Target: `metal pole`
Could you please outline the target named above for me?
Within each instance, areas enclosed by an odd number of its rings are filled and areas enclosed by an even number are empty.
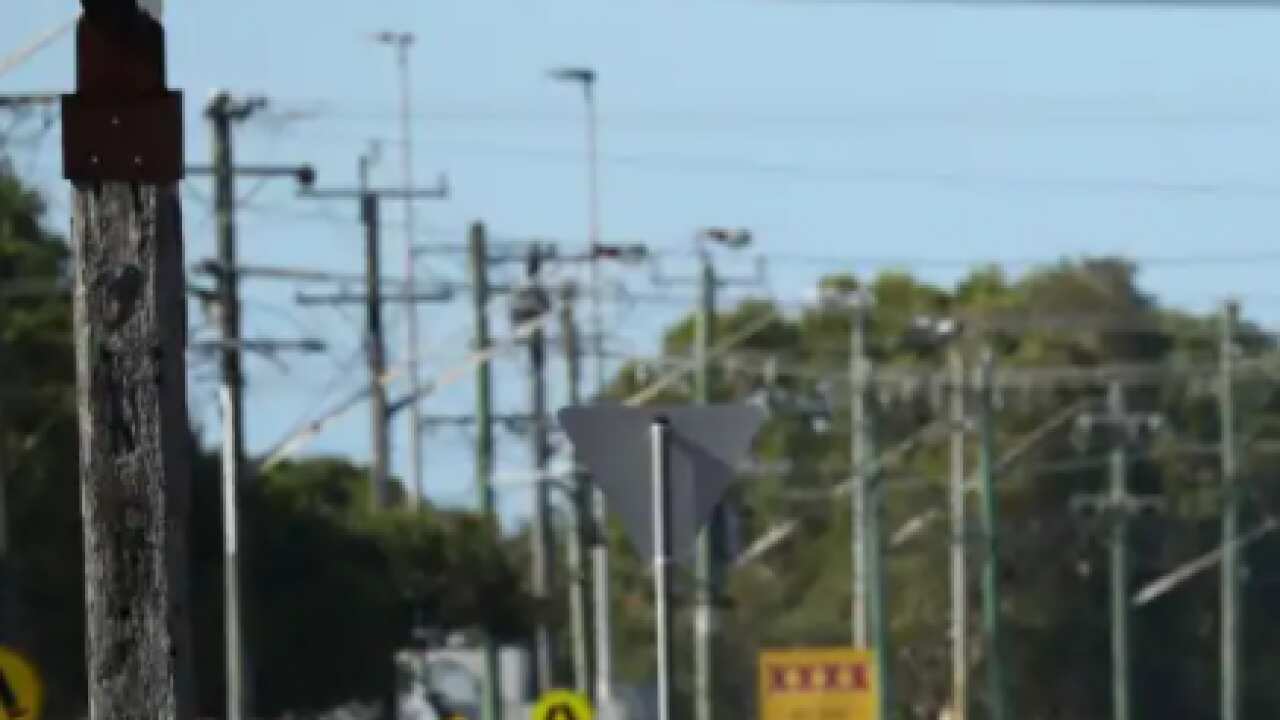
[[[591,589],[591,580],[587,562],[592,524],[590,505],[591,486],[584,472],[574,471],[573,500],[575,527],[573,542],[569,542],[569,560],[573,581],[570,603],[575,688],[581,693],[590,695],[594,688],[591,676],[591,628],[588,618]],[[574,304],[577,292],[573,284],[566,284],[561,291],[561,325],[566,363],[569,404],[576,407],[581,402],[580,391],[581,376],[579,339],[574,314]]]
[[[381,295],[379,247],[379,196],[368,190],[368,178],[371,159],[367,156],[362,156],[359,163],[361,218],[365,228],[366,300],[366,349],[371,385],[372,460],[370,502],[375,510],[385,509],[389,504],[388,461],[390,453],[388,431],[387,391],[383,379],[385,371],[385,351],[381,312],[382,300]]]
[[[867,565],[866,528],[867,514],[867,464],[871,454],[868,445],[867,388],[869,369],[866,354],[866,320],[865,307],[855,306],[851,331],[850,373],[851,385],[851,467],[853,471],[853,481],[850,495],[851,539],[852,599],[851,618],[854,647],[868,648]]]
[[[878,720],[889,720],[894,716],[892,666],[892,651],[889,633],[888,610],[886,599],[886,559],[884,551],[884,533],[883,520],[885,492],[883,474],[864,467],[863,477],[864,505],[864,577],[867,583],[867,619],[870,630],[869,640],[875,653],[876,676],[880,695],[877,711]],[[865,408],[861,433],[868,458],[877,457],[874,408]],[[866,369],[865,376],[869,382],[874,369],[868,359],[863,364]]]
[[[983,518],[986,553],[983,570],[983,604],[991,720],[1004,720],[1008,717],[1003,654],[1000,632],[1000,612],[998,520],[998,502],[994,487],[995,461],[992,399],[994,368],[994,357],[988,348],[983,354],[979,380],[980,470],[982,482]]]
[[[410,395],[412,399],[410,409],[410,455],[412,479],[415,494],[411,504],[425,502],[425,487],[423,457],[423,445],[419,349],[420,345],[418,307],[414,300],[416,275],[414,248],[416,237],[416,200],[410,193],[405,194],[405,310],[407,314],[406,331],[406,361],[409,366]],[[402,162],[405,188],[415,189],[413,154],[411,71],[409,51],[414,41],[413,35],[405,33],[396,37],[397,60],[400,72],[400,89],[402,109]]]
[[[596,702],[599,707],[608,707],[612,701],[612,644],[611,601],[609,589],[610,572],[606,506],[603,492],[597,487],[591,491],[590,497],[592,517],[597,533],[596,542],[591,551],[592,561],[592,581],[593,585],[592,604],[594,618]]]
[[[492,409],[492,364],[487,360],[476,364],[476,424],[477,428],[476,457],[476,479],[481,514],[496,536],[501,534],[496,513],[493,483],[494,463],[494,447]],[[473,312],[476,337],[475,352],[486,353],[491,346],[488,312],[489,292],[486,239],[483,225],[477,223],[472,226],[469,238],[473,291]],[[500,669],[498,659],[498,647],[491,633],[486,632],[484,640],[484,694],[482,711],[484,720],[501,720],[503,713]]]
[[[659,417],[651,424],[651,449],[654,532],[654,582],[657,670],[657,698],[658,720],[670,720],[674,717],[671,686],[673,650],[672,635],[672,601],[668,578],[671,561],[671,538],[668,518],[670,509],[669,460],[670,430],[667,419]]]
[[[601,241],[601,226],[599,196],[597,109],[595,90],[596,74],[592,71],[584,75],[584,95],[586,107],[586,128],[588,187],[588,231],[593,254],[589,264],[593,369],[595,394],[602,393],[606,380],[605,358],[603,345],[604,325],[602,313],[603,301],[598,259],[593,252]],[[592,512],[596,527],[601,531],[592,552],[593,609],[594,617],[596,702],[603,707],[611,702],[613,694],[611,601],[609,591],[610,574],[609,549],[605,532],[607,525],[607,508],[603,492],[597,487],[591,493]]]
[[[1235,302],[1227,302],[1222,312],[1220,357],[1221,367],[1220,390],[1221,462],[1223,490],[1221,594],[1221,716],[1222,720],[1240,720],[1242,645],[1241,618],[1242,613],[1240,568],[1241,550],[1238,540],[1241,491],[1237,462],[1236,425],[1234,394],[1235,331],[1239,309]]]
[[[238,537],[238,494],[244,468],[243,411],[243,382],[240,353],[237,346],[240,336],[240,311],[239,307],[235,223],[235,185],[231,130],[232,116],[231,97],[221,92],[210,103],[206,113],[212,128],[215,212],[217,232],[219,325],[224,347],[221,353],[221,383],[219,394],[222,417],[222,483],[221,487],[223,530],[226,709],[228,720],[243,720],[247,710],[244,691],[244,660],[239,583],[240,579]]]
[[[550,486],[546,479],[549,456],[547,435],[545,373],[545,334],[539,326],[530,334],[529,343],[532,429],[530,433],[531,454],[538,483],[536,487],[532,543],[533,547],[533,596],[543,604],[549,601],[552,586],[551,569],[553,554],[552,530],[549,509]],[[536,624],[534,641],[536,678],[539,693],[553,688],[554,658],[553,637],[547,620],[543,618]],[[539,284],[541,248],[536,246],[530,250],[527,269],[529,289],[540,296],[542,290]]]
[[[967,384],[962,353],[957,347],[949,352],[951,383],[950,511],[951,515],[951,597],[952,687],[951,720],[967,720],[969,707],[968,676],[968,593],[967,556],[968,548],[966,474],[966,419],[965,399]]]
[[[1119,381],[1111,381],[1108,390],[1108,406],[1114,438],[1109,458],[1110,496],[1108,506],[1112,515],[1110,546],[1111,561],[1110,594],[1112,639],[1113,697],[1113,720],[1128,720],[1130,713],[1130,643],[1128,621],[1128,596],[1129,562],[1127,545],[1128,511],[1126,441],[1124,427],[1126,423],[1124,389]]]
[[[719,591],[716,562],[716,554],[723,526],[723,502],[713,512],[710,521],[698,536],[696,549],[695,594],[697,601],[695,612],[695,720],[714,720],[714,632],[716,595]],[[709,255],[704,248],[700,248],[702,261],[701,306],[698,318],[696,400],[699,405],[711,403],[712,389],[710,348],[715,343],[715,297],[717,286],[717,278]]]
[[[599,196],[597,130],[597,110],[594,88],[596,75],[592,72],[584,76],[583,84],[586,109],[586,129],[588,188],[589,242],[593,251],[601,243]],[[591,286],[593,347],[595,380],[597,392],[602,391],[605,381],[605,367],[603,347],[603,337],[602,294],[598,259],[593,252],[589,265]]]

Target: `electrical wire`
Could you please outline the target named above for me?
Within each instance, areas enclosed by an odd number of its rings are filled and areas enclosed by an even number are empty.
[[[60,38],[75,28],[78,17],[72,17],[46,32],[38,36],[26,45],[6,57],[0,58],[0,77],[21,65]]]

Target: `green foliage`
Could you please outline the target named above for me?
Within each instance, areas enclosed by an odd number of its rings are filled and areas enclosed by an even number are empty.
[[[824,284],[842,290],[865,288],[872,298],[869,350],[879,368],[940,370],[948,347],[958,347],[972,363],[987,342],[997,352],[997,367],[1097,367],[1114,363],[1201,369],[1199,378],[1179,377],[1128,389],[1130,408],[1164,414],[1171,429],[1135,456],[1130,469],[1131,491],[1167,500],[1168,512],[1133,523],[1134,588],[1219,543],[1218,415],[1210,376],[1216,366],[1218,319],[1163,309],[1137,286],[1132,264],[1106,258],[1050,265],[1013,279],[996,268],[978,269],[949,288],[927,284],[900,272],[872,278],[832,277]],[[760,559],[731,573],[731,608],[722,618],[718,701],[733,717],[751,717],[757,650],[767,646],[848,644],[850,632],[850,533],[848,497],[796,494],[836,486],[849,476],[848,355],[851,311],[821,305],[779,318],[717,365],[718,398],[765,397],[774,412],[756,445],[756,458],[765,465],[786,461],[784,470],[744,479],[738,493],[748,542],[787,520],[799,521],[795,534]],[[1110,689],[1106,519],[1072,513],[1072,497],[1105,487],[1105,447],[1076,448],[1068,425],[1046,436],[1000,475],[1002,610],[1015,718],[1087,720],[1110,714]],[[947,449],[937,434],[886,470],[887,534],[921,521],[920,530],[891,549],[888,562],[890,625],[900,718],[935,718],[950,696]],[[1133,613],[1135,713],[1143,717],[1213,717],[1217,715],[1218,602],[1216,569]],[[1251,579],[1246,590],[1246,707],[1251,717],[1280,713],[1280,690],[1264,680],[1277,665],[1280,583],[1260,579],[1280,577],[1280,539],[1267,540],[1248,551]],[[631,553],[619,549],[615,592],[625,670],[634,681],[650,677],[652,646],[647,581]],[[1031,386],[998,394],[996,454],[1074,403],[1099,401],[1102,387]],[[880,448],[896,444],[949,412],[937,388],[903,386],[874,393]],[[1276,438],[1280,416],[1275,386],[1255,379],[1238,382],[1243,436]],[[978,579],[983,554],[976,543],[970,550],[972,681],[977,718],[986,704]],[[1266,479],[1280,462],[1259,447],[1244,454],[1252,519],[1277,506]],[[948,346],[922,338],[913,325],[923,316],[960,318],[967,332]],[[1245,322],[1239,343],[1252,358],[1275,352],[1271,337]],[[686,317],[667,334],[666,352],[688,357],[694,320]],[[721,314],[716,328],[742,327],[769,307],[754,302]],[[652,379],[630,367],[615,381],[614,395],[625,398]],[[662,401],[688,400],[688,387],[676,385]],[[975,470],[976,446],[971,438],[967,472]],[[677,666],[686,685],[689,668]]]

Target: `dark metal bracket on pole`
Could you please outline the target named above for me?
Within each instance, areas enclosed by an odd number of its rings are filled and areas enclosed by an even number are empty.
[[[182,108],[181,93],[166,88],[165,33],[160,23],[139,8],[136,0],[80,0],[85,12],[77,27],[76,92],[62,97],[64,176],[73,182],[116,181],[162,184],[176,182],[183,177]]]

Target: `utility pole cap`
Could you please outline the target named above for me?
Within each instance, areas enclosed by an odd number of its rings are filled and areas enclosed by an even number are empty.
[[[76,37],[76,93],[62,97],[64,176],[71,181],[114,181],[158,183],[177,182],[183,175],[183,119],[181,95],[166,88],[164,30],[152,12],[156,6],[139,7],[134,0],[81,0],[85,13],[78,23]]]

